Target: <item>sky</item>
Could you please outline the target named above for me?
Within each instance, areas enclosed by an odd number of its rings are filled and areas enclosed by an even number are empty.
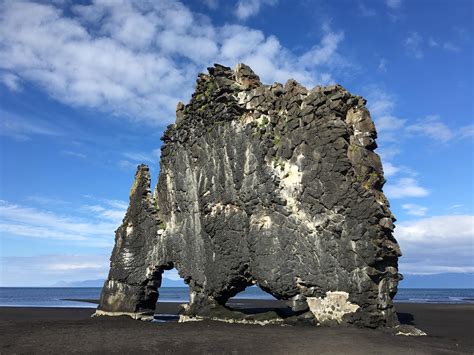
[[[405,274],[474,273],[474,210],[473,2],[469,0],[412,0],[294,1],[290,0],[112,1],[0,1],[0,286],[49,286],[61,280],[72,281],[106,278],[115,230],[120,224],[128,204],[128,195],[138,163],[150,164],[154,186],[159,172],[160,138],[165,127],[174,121],[177,101],[188,102],[198,74],[216,62],[233,67],[240,61],[250,65],[265,83],[285,82],[291,77],[308,87],[338,83],[353,93],[366,98],[379,135],[377,153],[381,155],[387,182],[384,189],[397,220],[395,235],[401,247],[400,271]],[[172,272],[167,276],[175,280],[179,276]]]

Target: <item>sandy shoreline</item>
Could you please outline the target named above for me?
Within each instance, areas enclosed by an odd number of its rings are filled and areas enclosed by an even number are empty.
[[[23,307],[0,307],[0,354],[25,353],[114,352],[127,353],[143,351],[176,354],[204,353],[211,354],[246,354],[253,353],[294,354],[336,353],[345,354],[399,354],[474,353],[474,305],[434,304],[396,304],[401,323],[414,325],[430,334],[425,337],[409,337],[395,336],[383,330],[347,328],[316,328],[308,326],[267,326],[231,324],[205,321],[201,322],[177,323],[178,303],[164,302],[157,305],[156,318],[167,322],[147,322],[135,321],[125,317],[109,317],[91,318],[93,308],[45,308]],[[256,300],[234,300],[234,307],[243,307],[257,312],[283,306],[278,301]]]

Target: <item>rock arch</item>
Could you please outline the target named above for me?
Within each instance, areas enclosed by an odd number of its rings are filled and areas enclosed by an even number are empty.
[[[255,282],[278,299],[287,300],[294,309],[309,309],[308,314],[320,324],[345,323],[372,327],[396,325],[397,321],[392,301],[400,278],[397,267],[400,250],[392,235],[394,218],[382,190],[385,181],[380,158],[375,152],[376,131],[363,98],[351,94],[339,85],[307,89],[291,79],[285,84],[263,85],[250,68],[240,63],[235,70],[215,64],[207,74],[200,74],[190,104],[178,104],[176,123],[168,127],[163,136],[158,183],[152,195],[148,166],[139,165],[130,194],[130,205],[122,224],[117,230],[109,277],[103,289],[98,314],[128,314],[136,318],[150,316],[156,300],[157,273],[173,264],[191,289],[190,303],[183,311],[183,318],[223,318],[222,307],[229,298]]]

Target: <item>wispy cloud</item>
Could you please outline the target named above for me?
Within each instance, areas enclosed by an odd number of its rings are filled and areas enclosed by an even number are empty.
[[[450,127],[442,121],[440,115],[427,115],[426,117],[417,120],[412,124],[407,125],[405,128],[405,133],[409,135],[422,136],[428,137],[437,142],[444,143],[449,143],[455,139],[458,140],[468,138],[472,138],[474,135],[474,125],[468,125],[457,128],[452,128]]]
[[[154,162],[154,157],[150,154],[145,153],[141,152],[125,152],[124,151],[123,156],[132,161],[137,162]]]
[[[128,202],[120,200],[116,200],[104,199],[100,201],[102,201],[111,207],[117,209],[122,210],[124,213],[128,206]]]
[[[368,7],[366,3],[360,0],[357,5],[357,7],[361,16],[367,17],[371,17],[376,15],[376,13],[375,9]]]
[[[330,63],[328,62],[337,58],[337,50],[340,44],[344,38],[344,33],[341,31],[335,32],[331,30],[329,24],[324,24],[323,29],[325,33],[322,39],[320,44],[314,46],[301,57],[300,63],[310,63],[315,66]]]
[[[472,137],[474,134],[474,125],[469,125],[458,127],[451,127],[446,124],[439,115],[433,114],[414,120],[399,117],[395,114],[396,102],[396,98],[388,93],[382,88],[377,86],[367,87],[368,107],[374,119],[379,138],[384,144],[385,149],[390,149],[392,143],[411,137],[424,137],[429,138],[437,142],[446,143],[454,139],[460,139]]]
[[[161,152],[160,147],[149,152],[127,152],[121,153],[125,159],[120,159],[117,163],[119,167],[126,170],[135,169],[139,164],[146,163],[155,163],[159,160]]]
[[[418,59],[421,59],[424,55],[422,48],[422,43],[423,39],[421,35],[417,32],[411,32],[407,37],[404,42],[404,44],[407,54],[414,57]]]
[[[400,7],[402,4],[402,0],[386,0],[385,2],[388,8],[394,10],[400,8]]]
[[[402,141],[415,138],[421,142],[434,142],[446,145],[454,141],[469,138],[474,136],[473,124],[457,128],[448,126],[439,115],[428,115],[415,121],[399,117],[395,114],[396,108],[396,98],[388,93],[381,87],[374,86],[367,89],[368,106],[374,120],[378,135],[378,143],[384,148],[378,150],[383,162],[385,176],[388,180],[384,190],[388,197],[398,199],[427,196],[430,192],[417,179],[416,172],[412,168],[396,163],[397,157],[401,152]],[[430,139],[422,141],[421,139]]]
[[[386,142],[393,142],[398,140],[400,130],[404,128],[407,120],[399,117],[394,112],[396,103],[396,99],[382,88],[377,86],[368,87],[367,90],[368,107],[375,122],[376,127],[379,139],[381,141],[387,146]]]
[[[415,123],[411,124],[406,127],[406,132],[410,134],[420,135],[424,135],[429,137],[435,140],[440,142],[445,143],[453,139],[454,135],[452,131],[447,125],[443,123],[438,115],[429,115],[422,119],[416,121]]]
[[[212,10],[216,10],[219,6],[219,0],[201,0],[208,8]]]
[[[62,153],[62,154],[78,158],[83,159],[87,158],[88,157],[84,154],[79,152],[70,151],[68,150],[64,150],[60,152]]]
[[[394,199],[398,199],[412,197],[424,197],[429,195],[429,191],[421,186],[419,184],[417,180],[411,177],[404,177],[390,183],[385,186],[384,191],[388,198]]]
[[[41,238],[69,242],[82,245],[102,247],[109,247],[113,245],[114,235],[114,231],[120,223],[125,213],[125,203],[115,207],[107,208],[100,206],[96,206],[101,211],[85,208],[81,210],[89,213],[82,216],[70,213],[69,215],[55,213],[48,208],[41,208],[18,205],[4,201],[0,201],[0,230],[4,236],[13,236],[33,238]]]
[[[428,45],[431,47],[439,47],[439,43],[434,39],[431,36],[428,41]]]
[[[449,41],[443,42],[436,40],[432,37],[430,37],[428,41],[428,45],[432,48],[440,48],[448,51],[455,52],[460,52],[461,50],[461,48]]]
[[[84,205],[81,207],[82,211],[91,212],[95,214],[96,218],[98,217],[105,220],[109,220],[114,223],[117,227],[121,222],[124,217],[127,206],[125,203],[124,205],[107,207],[102,205]]]
[[[400,171],[400,168],[395,166],[391,163],[388,161],[383,165],[384,175],[386,177],[390,177],[396,174]]]
[[[129,170],[136,169],[138,165],[138,163],[133,163],[127,160],[122,159],[117,162],[118,167],[124,170]]]
[[[25,83],[35,83],[56,99],[69,105],[87,107],[108,112],[135,120],[165,124],[173,122],[177,100],[187,101],[193,89],[193,83],[198,72],[215,62],[233,66],[239,62],[245,62],[257,72],[264,82],[285,81],[291,76],[308,86],[331,81],[334,71],[344,63],[339,51],[343,33],[323,26],[320,40],[310,44],[310,51],[297,56],[283,46],[275,36],[267,36],[261,31],[245,26],[228,25],[214,26],[205,15],[192,13],[188,7],[177,1],[143,3],[124,0],[120,2],[95,2],[85,5],[72,5],[68,2],[60,6],[52,3],[6,2],[0,8],[0,67],[5,73],[17,75]],[[264,5],[271,5],[274,1],[242,2],[241,17],[249,17]],[[253,11],[245,10],[245,4],[252,7]],[[89,30],[92,23],[95,30]]]
[[[0,82],[12,91],[13,91],[17,92],[22,90],[20,82],[20,78],[16,75],[12,73],[4,73],[0,75]]]
[[[275,0],[238,0],[235,11],[235,15],[241,20],[245,20],[258,14],[263,6],[267,5],[270,6],[274,6],[279,1]]]
[[[385,58],[381,58],[379,62],[378,68],[377,66],[378,71],[382,72],[386,72],[387,70],[387,60]]]
[[[459,133],[460,137],[463,138],[474,138],[474,124],[471,124],[460,128]]]
[[[400,245],[403,255],[400,261],[400,272],[424,274],[444,272],[474,272],[474,261],[472,257],[474,253],[474,216],[470,215],[444,215],[421,219],[408,222],[398,223],[395,230],[395,235]]]
[[[420,217],[425,216],[428,209],[426,207],[415,204],[404,204],[402,205],[403,211],[404,209],[408,215]]]
[[[0,123],[0,135],[2,135],[10,137],[20,141],[24,141],[29,140],[33,135],[56,136],[62,135],[60,131],[40,119],[35,119],[23,117],[8,112],[0,109],[0,114],[1,118]]]
[[[42,205],[53,205],[51,206],[65,205],[69,204],[68,202],[63,200],[63,199],[38,195],[31,195],[26,198],[26,199],[29,203],[33,202]]]
[[[443,45],[443,49],[448,50],[446,51],[459,52],[461,51],[461,48],[450,42],[444,42]]]

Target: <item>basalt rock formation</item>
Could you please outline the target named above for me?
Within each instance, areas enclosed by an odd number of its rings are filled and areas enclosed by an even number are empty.
[[[219,65],[209,68],[209,74],[200,74],[189,105],[178,104],[175,124],[169,126],[163,136],[159,178],[155,191],[151,193],[149,169],[139,165],[130,195],[130,204],[122,225],[117,229],[109,276],[103,289],[97,314],[116,315],[127,314],[136,318],[145,318],[154,312],[163,271],[175,267],[190,289],[190,302],[182,308],[182,320],[206,318],[257,323],[307,321],[317,324],[351,324],[370,327],[393,326],[398,323],[392,301],[400,278],[396,265],[401,250],[392,235],[394,218],[382,190],[384,179],[380,158],[375,152],[376,131],[363,98],[351,94],[339,85],[320,87],[308,90],[292,79],[285,84],[263,85],[257,75],[247,66],[239,64],[235,70]],[[287,317],[246,316],[224,307],[228,299],[254,283],[279,300],[286,300],[294,313]]]

